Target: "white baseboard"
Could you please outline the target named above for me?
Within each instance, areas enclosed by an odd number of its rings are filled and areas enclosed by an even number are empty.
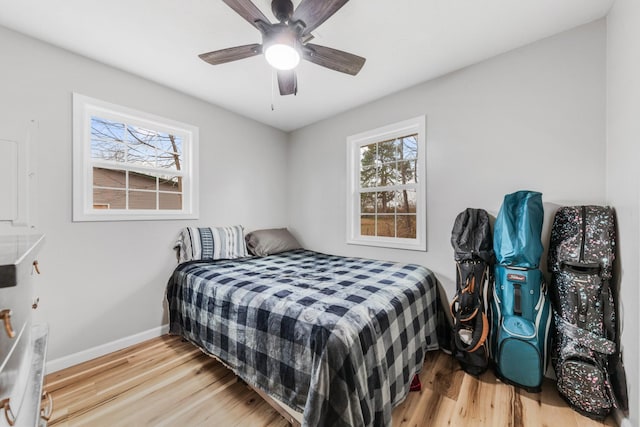
[[[620,427],[633,427],[632,423],[631,422],[628,418],[623,418],[620,424],[619,423]]]
[[[46,362],[46,372],[47,374],[61,370],[113,352],[168,333],[169,329],[168,324],[155,328],[94,347],[66,356]]]
[[[630,418],[625,418],[621,411],[619,410],[614,410],[613,415],[616,422],[618,426],[623,427],[634,427],[629,419]]]
[[[623,427],[634,427],[629,418],[626,418],[621,410],[617,409],[614,409],[612,414],[615,421],[618,426]]]

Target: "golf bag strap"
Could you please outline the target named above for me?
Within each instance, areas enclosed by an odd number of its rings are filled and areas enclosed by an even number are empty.
[[[470,352],[474,352],[484,345],[488,336],[489,329],[488,320],[486,314],[481,311],[480,316],[476,316],[476,320],[473,329],[471,342],[469,344],[465,344],[461,339],[459,333],[462,328],[462,324],[459,318],[460,316],[460,312],[458,312],[458,318],[454,327],[454,336],[456,347],[464,351]]]
[[[608,338],[613,339],[617,344],[618,340],[617,332],[615,328],[613,316],[614,316],[613,310],[615,309],[609,302],[610,293],[613,291],[609,285],[609,280],[604,279],[602,282],[601,303],[603,304],[603,314],[604,318],[603,320],[606,333]],[[616,304],[616,299],[614,298],[612,303]]]
[[[483,311],[481,314],[482,327],[478,328],[476,327],[473,334],[474,340],[477,336],[477,343],[473,348],[468,351],[474,352],[480,348],[485,343],[488,336],[489,328],[488,319],[485,313]]]
[[[462,304],[459,300],[459,298],[456,294],[450,305],[450,310],[452,317],[456,323],[463,322],[468,322],[474,319],[477,315],[479,311],[479,304],[474,304],[472,311],[469,312],[463,309]],[[463,310],[466,316],[462,317],[462,314]]]
[[[592,333],[568,322],[560,317],[560,326],[568,337],[577,341],[581,345],[599,353],[610,355],[616,353],[616,343],[612,341]]]
[[[488,267],[484,266],[478,280],[476,274],[481,271],[475,268],[481,264],[473,261],[474,266],[473,270],[467,273],[466,277],[462,277],[461,263],[458,261],[457,266],[458,275],[457,279],[458,287],[458,292],[450,304],[450,308],[454,324],[453,328],[455,344],[458,349],[468,352],[475,352],[485,344],[489,331],[489,326],[487,317],[483,310],[483,291],[487,277]],[[471,330],[471,342],[467,344],[461,340],[459,332],[464,329]]]
[[[453,319],[457,322],[461,321],[466,322],[470,321],[476,317],[482,304],[481,300],[481,296],[475,283],[475,277],[472,273],[465,281],[465,287],[458,292],[453,299],[450,305],[450,311]]]
[[[588,296],[585,289],[579,288],[577,292],[578,300],[577,326],[580,328],[586,327],[589,304],[588,303]]]

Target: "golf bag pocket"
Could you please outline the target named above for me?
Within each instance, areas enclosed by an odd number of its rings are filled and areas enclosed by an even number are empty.
[[[500,331],[500,336],[499,340],[500,344],[498,364],[500,368],[501,375],[508,380],[516,383],[524,387],[533,388],[539,387],[541,383],[543,373],[541,367],[541,355],[537,345],[537,332],[534,324],[520,316],[506,316],[503,319]]]
[[[551,318],[550,303],[541,272],[536,269],[517,269],[496,265],[494,294],[491,303],[491,347],[497,375],[507,382],[521,386],[530,391],[539,391],[547,364],[546,359]]]
[[[563,396],[572,406],[585,415],[598,419],[603,419],[610,411],[613,405],[611,393],[607,386],[609,382],[606,370],[598,364],[596,360],[582,355],[575,354],[565,356],[563,363],[559,367],[557,387],[560,392]]]

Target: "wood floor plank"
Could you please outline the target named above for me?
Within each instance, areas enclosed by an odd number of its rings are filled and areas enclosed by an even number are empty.
[[[453,411],[456,403],[455,401],[447,397],[429,389],[424,389],[419,392],[412,392],[403,403],[394,409],[393,416],[393,427],[400,427],[444,426],[449,424],[450,420],[450,415]]]
[[[46,389],[53,391],[64,386],[69,383],[75,382],[84,377],[90,376],[94,373],[126,364],[128,358],[136,354],[143,353],[149,355],[161,351],[165,351],[165,348],[174,347],[188,348],[189,343],[176,340],[166,334],[153,342],[148,341],[134,345],[110,354],[108,359],[98,358],[53,373],[46,376]]]
[[[423,369],[427,374],[422,381],[423,385],[440,394],[446,396],[450,399],[457,400],[462,382],[465,375],[458,362],[451,356],[439,351],[427,353],[434,355],[432,360],[426,360]]]
[[[97,397],[104,397],[101,402],[93,406],[91,411],[84,412],[78,419],[84,423],[95,425],[99,422],[108,425],[144,425],[133,421],[137,419],[139,413],[147,409],[153,414],[157,414],[159,409],[172,407],[173,405],[158,404],[156,399],[160,396],[164,396],[166,400],[172,402],[182,393],[190,393],[191,388],[198,387],[194,383],[196,379],[200,379],[200,374],[204,371],[206,375],[205,382],[214,377],[212,368],[216,366],[220,376],[232,380],[223,369],[219,369],[215,361],[208,360],[205,365],[200,366],[196,364],[184,363],[170,370],[149,377],[145,376],[143,381],[138,382],[120,393],[116,394],[99,390]],[[72,412],[80,414],[83,403],[79,402],[74,407]]]
[[[76,386],[59,388],[51,392],[56,403],[54,407],[55,418],[63,416],[60,408],[64,408],[66,416],[78,415],[95,409],[105,402],[109,402],[144,383],[148,380],[156,378],[158,374],[165,371],[176,373],[181,372],[181,366],[186,369],[190,368],[189,361],[199,361],[203,363],[211,364],[211,359],[204,355],[198,350],[190,346],[183,349],[182,353],[175,354],[166,350],[162,353],[163,357],[150,353],[148,362],[132,364],[127,363],[115,365],[106,363],[107,368],[103,371],[92,369],[91,375],[76,375]]]
[[[198,426],[283,427],[288,425],[285,419],[254,391],[238,380],[230,370],[189,343],[174,336],[163,336],[85,363],[48,375],[44,387],[51,392],[55,402],[51,425],[57,427],[100,426],[122,426],[185,427]],[[595,427],[616,425],[611,416],[603,423],[586,418],[569,408],[559,395],[552,381],[544,381],[542,393],[528,393],[516,387],[502,383],[489,371],[477,378],[464,373],[452,357],[441,352],[429,352],[420,376],[423,389],[419,392],[412,392],[393,412],[393,427],[453,426],[496,427],[500,426],[523,427],[557,426],[570,427]]]

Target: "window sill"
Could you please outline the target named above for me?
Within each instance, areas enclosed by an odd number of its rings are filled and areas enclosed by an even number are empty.
[[[138,213],[130,211],[125,212],[127,213],[112,212],[114,213],[83,213],[75,214],[73,218],[73,222],[111,221],[162,220],[181,220],[198,219],[198,213],[187,213],[183,212],[171,213],[158,213],[140,212]]]
[[[391,249],[398,249],[418,251],[426,252],[427,250],[425,242],[420,242],[413,239],[408,239],[407,243],[394,238],[392,239],[374,238],[370,239],[364,238],[354,238],[346,240],[346,244],[357,245],[379,247]]]

